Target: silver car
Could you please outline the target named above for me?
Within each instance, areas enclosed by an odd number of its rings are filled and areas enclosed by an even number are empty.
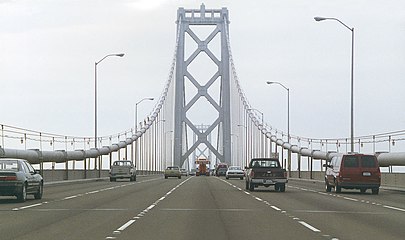
[[[243,180],[245,172],[244,174],[244,172],[241,167],[237,166],[230,166],[226,172],[225,177],[226,175],[226,179],[233,178],[241,178],[239,179]]]
[[[16,196],[20,202],[25,202],[28,194],[33,194],[35,199],[41,199],[43,194],[43,179],[41,175],[25,160],[19,159],[0,159],[0,196]]]

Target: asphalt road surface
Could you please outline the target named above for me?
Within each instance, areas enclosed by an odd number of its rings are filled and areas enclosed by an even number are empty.
[[[43,199],[35,201],[31,195],[26,203],[19,203],[12,197],[0,197],[0,240],[16,239],[23,240],[71,239],[76,240],[103,239],[187,240],[191,239],[195,240],[280,239],[377,239],[405,239],[405,192],[381,190],[379,195],[372,195],[370,191],[363,195],[356,190],[344,190],[340,194],[326,193],[322,183],[290,180],[284,193],[275,192],[273,187],[266,188],[260,187],[253,192],[245,190],[244,180],[228,180],[216,177],[189,177],[164,179],[163,176],[137,177],[137,182],[120,181],[116,182],[103,181],[46,186]]]

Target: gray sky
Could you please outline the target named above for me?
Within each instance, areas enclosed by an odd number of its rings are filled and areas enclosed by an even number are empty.
[[[265,81],[278,81],[290,88],[291,110],[291,133],[298,136],[318,138],[350,137],[350,62],[351,32],[335,21],[314,22],[313,16],[336,17],[355,29],[355,135],[365,135],[405,129],[405,2],[401,0],[378,1],[374,0],[315,0],[311,1],[295,0],[257,0],[253,1],[235,0],[229,1],[205,0],[206,9],[227,7],[230,15],[230,36],[232,52],[241,84],[252,106],[264,112],[266,122],[278,129],[286,130],[286,92],[279,86],[266,86]],[[159,97],[167,79],[175,44],[177,7],[199,8],[201,1],[145,0],[120,1],[96,0],[77,1],[67,0],[0,0],[0,123],[44,132],[81,136],[92,136],[94,131],[94,63],[107,54],[125,52],[125,58],[112,57],[105,60],[98,66],[99,120],[99,135],[110,135],[133,127],[135,102],[145,97]],[[146,102],[139,106],[139,118],[146,116],[153,108],[155,102]]]

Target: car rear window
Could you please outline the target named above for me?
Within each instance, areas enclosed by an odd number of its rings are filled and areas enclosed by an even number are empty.
[[[9,161],[0,161],[0,171],[13,171],[17,172],[18,170],[18,162],[16,161],[11,161],[7,160]]]
[[[279,166],[278,161],[274,160],[256,160],[251,162],[251,167],[262,167],[267,168],[269,167],[274,168],[278,168]]]
[[[356,156],[347,156],[344,160],[344,167],[350,168],[354,168],[359,167],[358,161]]]
[[[361,163],[362,167],[369,168],[371,168],[376,167],[376,163],[375,158],[374,156],[362,156],[361,159]]]
[[[129,161],[117,161],[113,163],[115,164],[113,165],[118,166],[131,166],[131,162]]]

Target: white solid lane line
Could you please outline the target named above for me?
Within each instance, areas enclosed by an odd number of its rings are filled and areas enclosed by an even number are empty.
[[[385,205],[382,207],[388,208],[394,210],[405,212],[405,209],[394,207]]]
[[[39,206],[43,204],[44,203],[38,203],[36,204],[30,205],[18,208],[17,208],[11,209],[15,211],[16,211],[29,208]]]

